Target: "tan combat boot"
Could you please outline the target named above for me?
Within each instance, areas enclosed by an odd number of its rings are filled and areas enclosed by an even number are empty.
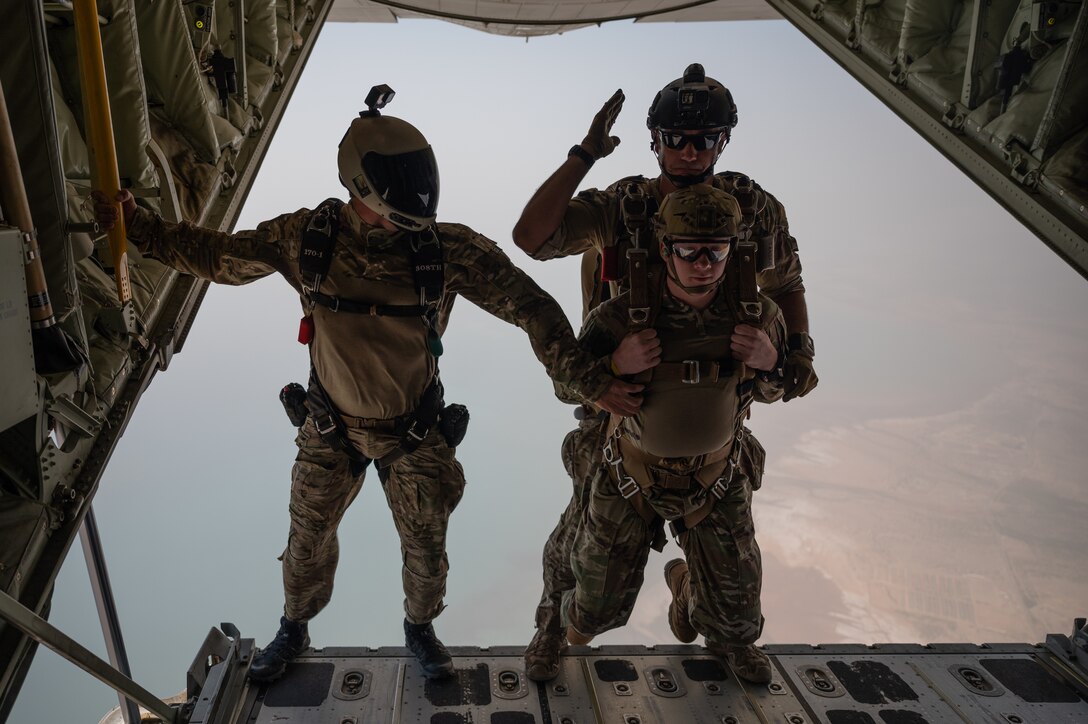
[[[741,645],[724,645],[719,649],[715,648],[713,652],[720,655],[724,655],[735,674],[740,678],[756,684],[769,684],[772,679],[772,668],[770,658],[753,644],[745,646]]]
[[[568,644],[563,630],[552,631],[539,628],[525,651],[524,658],[526,675],[530,680],[540,682],[549,681],[557,677],[560,669],[560,657],[563,651],[567,648]]]
[[[669,626],[674,636],[683,643],[692,643],[697,637],[698,633],[691,624],[688,615],[690,599],[690,578],[688,568],[685,561],[681,559],[670,560],[665,566],[664,571],[665,580],[672,595],[672,601],[669,606],[668,613]]]

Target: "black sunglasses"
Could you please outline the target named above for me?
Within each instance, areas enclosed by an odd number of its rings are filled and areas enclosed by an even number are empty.
[[[691,143],[697,151],[711,150],[717,146],[724,132],[720,130],[716,131],[693,134],[686,134],[662,130],[659,133],[662,144],[669,149],[678,150]]]

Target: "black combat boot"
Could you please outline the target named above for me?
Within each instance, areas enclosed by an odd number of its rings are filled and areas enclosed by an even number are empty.
[[[288,664],[310,646],[307,624],[295,622],[281,616],[281,625],[274,639],[254,658],[248,674],[250,679],[259,683],[271,682],[282,676]]]
[[[412,624],[405,618],[404,625],[405,639],[407,648],[415,655],[421,666],[425,677],[429,679],[436,679],[451,676],[454,672],[454,666],[451,655],[436,635],[431,623],[421,624]]]

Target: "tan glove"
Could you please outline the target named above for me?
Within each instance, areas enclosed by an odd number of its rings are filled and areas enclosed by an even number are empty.
[[[595,160],[608,156],[620,143],[620,138],[609,134],[622,108],[625,98],[622,89],[616,91],[595,116],[587,133],[581,144],[582,148]]]

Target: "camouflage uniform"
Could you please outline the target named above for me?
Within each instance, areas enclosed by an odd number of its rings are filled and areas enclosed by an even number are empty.
[[[590,189],[579,193],[571,202],[560,226],[532,257],[541,261],[582,253],[583,318],[605,300],[623,290],[627,282],[625,252],[632,242],[622,219],[621,201],[624,191],[632,186],[659,203],[663,200],[657,178],[632,177],[618,181],[605,190]],[[593,471],[600,464],[604,427],[601,416],[590,414],[564,440],[563,455],[568,473],[572,475],[574,490],[571,500],[545,545],[542,557],[544,588],[536,613],[536,627],[542,630],[557,630],[560,625],[560,600],[563,592],[571,587],[573,580],[570,564],[571,547],[589,490],[588,478],[579,476],[578,470]],[[726,171],[713,176],[713,185],[733,195],[741,205],[744,221],[752,231],[752,238],[773,237],[776,263],[773,268],[758,274],[757,279],[761,292],[773,300],[804,289],[796,241],[790,234],[784,207],[775,197],[742,174]],[[610,287],[600,281],[599,258],[602,248],[616,244],[621,283]],[[762,449],[755,437],[748,434],[743,445],[754,447],[741,456],[742,463],[762,457]],[[656,240],[646,242],[651,264],[661,264]],[[744,472],[758,486],[762,473],[761,464],[758,470],[748,467]]]
[[[690,569],[691,605],[688,613],[692,626],[706,637],[708,647],[750,644],[759,637],[763,621],[760,610],[761,562],[751,514],[753,480],[736,458],[753,448],[739,443],[747,436],[741,424],[753,399],[766,403],[782,397],[781,380],[773,376],[765,380],[733,360],[729,344],[735,326],[741,319],[734,297],[722,283],[709,307],[700,312],[672,298],[660,283],[656,293],[663,297],[653,325],[662,344],[662,363],[635,379],[646,384],[643,406],[635,417],[611,418],[605,460],[592,467],[584,516],[573,538],[571,560],[576,586],[562,593],[563,623],[589,636],[626,624],[641,585],[648,552],[657,531],[647,517],[684,521],[691,527],[677,537]],[[595,355],[608,356],[628,332],[628,294],[603,303],[587,318],[580,340]],[[762,327],[782,358],[787,334],[778,306],[765,297]],[[705,369],[698,384],[685,379],[683,360],[701,360]],[[624,475],[640,489],[625,500],[618,486]],[[682,429],[677,420],[690,421]]]
[[[436,372],[436,360],[429,350],[423,318],[349,314],[318,305],[312,311],[316,329],[310,353],[316,374],[347,425],[350,440],[361,454],[375,460],[394,450],[400,438],[394,429],[417,405]],[[535,353],[555,381],[572,387],[587,399],[596,399],[613,380],[604,363],[582,352],[560,307],[506,257],[492,241],[459,224],[437,224],[445,265],[445,289],[439,305],[443,321],[458,293],[494,315],[527,331]],[[290,501],[291,529],[283,560],[286,618],[303,623],[317,614],[330,599],[338,553],[336,534],[339,521],[363,484],[363,471],[345,453],[333,451],[317,434],[311,418],[299,430]],[[427,623],[441,612],[447,571],[445,540],[449,516],[461,498],[465,481],[460,464],[435,427],[417,450],[400,458],[380,474],[401,540],[406,617],[411,624]],[[149,254],[177,269],[218,283],[241,285],[278,271],[301,294],[302,286],[298,264],[302,233],[312,213],[306,208],[259,224],[256,230],[227,234],[183,223],[173,224],[139,208],[128,233]],[[331,296],[380,304],[406,305],[419,304],[404,233],[371,227],[348,205],[343,205],[331,268],[320,291]]]

